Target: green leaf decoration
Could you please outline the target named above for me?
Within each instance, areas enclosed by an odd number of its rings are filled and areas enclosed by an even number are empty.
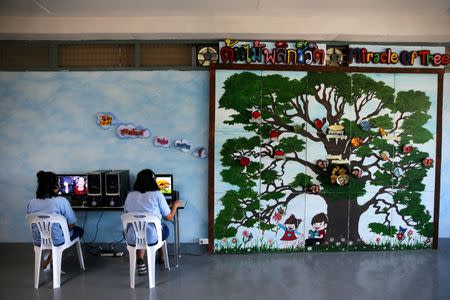
[[[370,223],[368,226],[371,232],[372,232],[385,236],[394,237],[397,231],[397,229],[393,226],[389,226],[379,223]]]
[[[395,100],[395,106],[398,112],[425,112],[429,110],[431,106],[431,102],[428,97],[424,92],[420,91],[408,90],[410,91],[402,91],[398,92],[397,97]]]
[[[392,117],[387,114],[384,114],[370,119],[370,123],[373,124],[374,127],[380,127],[385,129],[388,130],[392,129],[393,127]]]
[[[300,173],[296,175],[293,181],[290,185],[291,186],[295,188],[301,187],[304,189],[312,185],[312,177],[303,173]]]
[[[304,150],[305,148],[305,141],[300,139],[296,136],[292,136],[294,137],[280,138],[278,147],[284,150],[286,154],[289,153],[296,152],[300,152]]]
[[[261,199],[262,200],[266,200],[279,199],[283,198],[286,194],[281,192],[268,192],[262,196]]]

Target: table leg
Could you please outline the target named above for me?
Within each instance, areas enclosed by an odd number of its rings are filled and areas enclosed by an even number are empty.
[[[178,215],[178,211],[177,209],[174,220],[174,244],[175,252],[175,267],[178,267],[179,265],[179,222]]]

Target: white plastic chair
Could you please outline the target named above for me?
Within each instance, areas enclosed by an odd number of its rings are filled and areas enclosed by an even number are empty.
[[[55,289],[60,287],[61,268],[62,256],[64,250],[76,244],[80,266],[84,271],[85,268],[81,246],[80,238],[78,237],[71,241],[67,221],[64,216],[58,214],[42,213],[35,213],[26,215],[26,219],[31,228],[32,224],[35,224],[40,233],[41,241],[41,246],[34,246],[35,258],[34,287],[38,290],[39,282],[39,278],[41,266],[42,250],[51,250],[52,255],[53,279],[53,288]],[[53,224],[58,224],[61,226],[65,240],[63,245],[58,246],[53,246],[52,231]]]
[[[164,263],[166,269],[170,270],[167,247],[167,242],[162,240],[162,232],[161,221],[159,217],[151,213],[145,212],[136,212],[134,213],[126,213],[121,216],[124,231],[127,231],[128,224],[132,224],[135,232],[135,246],[129,245],[127,244],[127,249],[129,253],[130,283],[131,288],[135,287],[136,254],[136,250],[141,249],[145,249],[147,253],[148,276],[150,289],[155,287],[155,264],[156,252],[159,248],[163,248]],[[153,223],[156,229],[158,238],[157,244],[148,247],[146,229],[149,223]]]

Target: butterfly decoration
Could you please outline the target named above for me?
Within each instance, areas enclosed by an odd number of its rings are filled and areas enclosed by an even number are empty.
[[[407,229],[400,226],[399,227],[399,232],[405,233]]]
[[[363,120],[360,124],[361,129],[364,131],[369,131],[371,129],[371,125],[369,121],[365,120]]]
[[[315,238],[315,236],[316,232],[313,230],[309,230],[308,234],[309,232],[309,238]]]

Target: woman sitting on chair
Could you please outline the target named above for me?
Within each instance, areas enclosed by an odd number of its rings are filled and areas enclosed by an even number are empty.
[[[178,200],[174,201],[171,209],[170,209],[164,196],[160,191],[156,181],[156,177],[153,171],[149,169],[144,169],[137,174],[136,180],[134,186],[134,191],[128,194],[124,206],[125,213],[134,212],[149,212],[154,214],[169,221],[173,219],[180,204]],[[147,268],[144,261],[145,250],[137,250],[137,267],[138,275],[145,275],[147,272]],[[147,243],[150,245],[156,244],[158,239],[155,226],[153,225],[147,227]],[[134,245],[135,241],[135,235],[134,228],[129,224],[127,229],[126,236],[127,243],[130,245]],[[166,240],[169,235],[169,230],[166,224],[162,223],[162,240]],[[158,256],[162,257],[161,248]]]
[[[27,207],[27,214],[34,213],[49,213],[60,214],[66,218],[70,232],[70,239],[73,240],[78,237],[82,237],[84,233],[84,229],[75,225],[77,219],[68,200],[62,196],[58,196],[59,187],[57,175],[51,172],[38,171],[37,175],[38,181],[38,185],[35,198],[30,201]],[[54,246],[58,246],[64,244],[65,241],[62,230],[58,223],[53,225],[52,232]],[[42,267],[45,271],[50,270],[51,257],[51,253],[49,250],[44,256],[42,264]],[[32,230],[32,234],[35,245],[40,246],[41,240],[40,234],[38,229],[33,223]]]

